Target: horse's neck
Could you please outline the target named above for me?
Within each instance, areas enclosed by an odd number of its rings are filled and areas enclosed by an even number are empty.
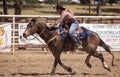
[[[55,36],[55,35],[53,31],[50,31],[47,29],[46,28],[44,32],[40,34],[40,32],[38,33],[42,39],[46,42],[48,42],[51,38]]]

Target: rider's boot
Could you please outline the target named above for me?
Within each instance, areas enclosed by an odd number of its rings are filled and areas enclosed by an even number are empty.
[[[81,45],[77,44],[74,45],[78,48],[77,49],[83,50],[81,49],[83,49]]]

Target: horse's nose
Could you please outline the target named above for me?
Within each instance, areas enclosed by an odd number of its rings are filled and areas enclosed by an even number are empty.
[[[26,38],[26,34],[24,33],[23,32],[23,37]]]

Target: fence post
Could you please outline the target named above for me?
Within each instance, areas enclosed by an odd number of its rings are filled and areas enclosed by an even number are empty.
[[[114,23],[114,19],[112,17],[111,22],[112,25]]]
[[[15,15],[13,15],[13,33],[12,31],[13,36],[11,37],[13,37],[12,41],[13,39],[12,43],[13,41],[12,48],[12,54],[14,55],[15,48],[14,50],[15,44],[14,46],[15,42],[14,36],[15,34]]]

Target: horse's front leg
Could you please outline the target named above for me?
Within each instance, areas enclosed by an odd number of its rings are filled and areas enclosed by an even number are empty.
[[[71,67],[69,67],[62,63],[60,57],[59,59],[59,63],[62,67],[64,69],[68,71],[68,73],[69,71],[71,75],[73,75],[77,73],[73,72]]]
[[[58,63],[58,58],[55,57],[54,63],[51,74],[52,75],[56,74],[55,73],[56,67]]]

